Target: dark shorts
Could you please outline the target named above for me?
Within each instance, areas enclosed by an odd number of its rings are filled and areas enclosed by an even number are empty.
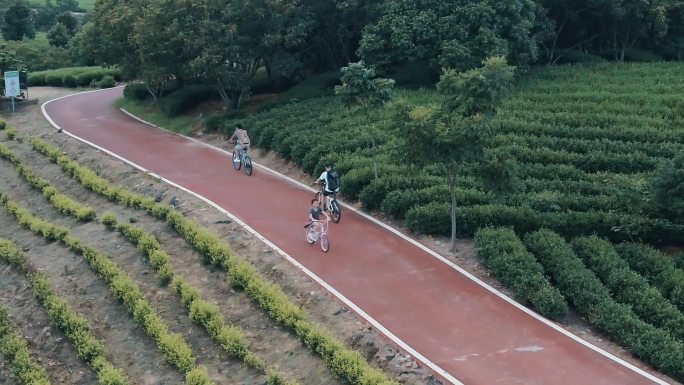
[[[330,192],[324,189],[325,190],[322,190],[323,197],[324,196],[331,196],[336,193],[332,192]]]

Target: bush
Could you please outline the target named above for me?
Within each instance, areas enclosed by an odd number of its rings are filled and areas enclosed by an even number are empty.
[[[0,303],[0,355],[2,355],[12,371],[21,384],[40,385],[49,385],[50,382],[44,369],[35,362],[30,355],[26,342],[15,333],[9,319],[7,309]]]
[[[183,113],[205,101],[215,99],[219,97],[218,93],[215,87],[210,85],[191,85],[176,91],[161,99],[161,109],[170,116],[176,116]]]
[[[562,295],[548,281],[544,275],[542,267],[525,248],[520,240],[511,229],[501,228],[487,228],[478,231],[475,236],[475,249],[478,256],[499,281],[514,291],[516,298],[524,304],[532,304],[537,311],[548,318],[560,319],[567,314],[567,305]]]
[[[85,87],[91,86],[92,82],[98,79],[97,73],[93,72],[83,72],[85,73],[81,73],[76,77],[78,86]]]
[[[559,58],[556,62],[556,64],[591,64],[604,63],[607,61],[600,56],[589,54],[579,50],[564,49],[560,49],[556,51]]]
[[[524,237],[527,248],[536,256],[561,292],[590,323],[628,348],[634,355],[651,364],[663,372],[680,380],[684,378],[684,346],[681,341],[676,341],[670,334],[637,318],[628,306],[615,303],[606,289],[592,272],[588,270],[562,237],[548,230],[541,230]]]
[[[39,86],[45,86],[46,84],[46,74],[44,73],[30,73],[28,76],[28,82],[30,87]]]
[[[151,97],[151,96],[145,85],[141,83],[128,83],[124,88],[123,94],[125,98],[133,100],[142,101],[147,99]]]
[[[654,53],[642,50],[636,49],[626,49],[624,52],[624,62],[640,62],[644,63],[651,62],[659,62],[663,60],[661,57]],[[606,50],[599,53],[599,55],[607,60],[613,61],[618,59],[622,54],[621,50],[617,49],[618,50]]]
[[[388,193],[402,188],[415,189],[430,187],[439,184],[443,182],[443,178],[412,173],[409,170],[410,176],[397,175],[385,173],[381,174],[382,176],[375,178],[365,187],[360,191],[359,198],[363,206],[368,210],[376,210],[380,208]]]
[[[628,264],[618,256],[612,244],[595,236],[576,238],[572,243],[573,249],[577,255],[601,280],[609,290],[616,301],[631,306],[635,313],[643,320],[667,331],[679,340],[684,342],[684,315],[666,299],[662,295],[657,289],[649,285],[645,278],[631,270]]]
[[[102,79],[98,81],[94,81],[95,86],[101,88],[111,88],[116,86],[116,81],[113,76],[109,75],[105,75]]]
[[[75,76],[68,74],[70,75],[65,75],[63,79],[63,85],[66,87],[73,88],[77,87],[77,81]]]
[[[62,81],[62,77],[57,74],[47,74],[45,77],[45,82],[47,86],[59,87],[63,85]]]
[[[672,159],[664,162],[653,176],[651,183],[654,201],[657,207],[670,219],[684,221],[684,152],[681,152]]]

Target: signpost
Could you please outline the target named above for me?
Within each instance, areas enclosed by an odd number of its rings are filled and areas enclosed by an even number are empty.
[[[5,96],[11,98],[12,102],[12,112],[15,112],[15,98],[20,95],[20,86],[19,71],[4,71],[5,91]]]

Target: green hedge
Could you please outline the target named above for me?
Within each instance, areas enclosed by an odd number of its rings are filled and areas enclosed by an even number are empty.
[[[205,101],[219,98],[218,92],[215,86],[207,85],[190,85],[175,91],[169,95],[162,98],[160,103],[162,111],[171,116],[179,115],[197,106]]]
[[[27,347],[27,342],[14,332],[12,324],[10,322],[7,309],[0,303],[0,353],[8,364],[12,372],[21,385],[50,385],[50,382],[44,369],[31,357]],[[2,247],[0,244],[0,251]]]
[[[510,228],[485,228],[478,231],[475,236],[475,248],[477,255],[498,280],[513,291],[516,299],[525,304],[530,304],[541,314],[552,319],[559,319],[565,316],[568,310],[565,300],[558,290],[552,286],[544,275],[542,267],[526,249],[520,240]]]
[[[296,334],[311,351],[321,356],[333,373],[352,385],[385,385],[396,384],[377,369],[371,368],[366,361],[358,352],[348,349],[344,344],[322,328],[313,324],[308,318],[303,310],[292,303],[278,286],[267,282],[256,270],[253,266],[233,253],[229,246],[216,235],[168,206],[157,203],[152,199],[119,187],[111,187],[108,181],[100,177],[93,171],[64,156],[58,149],[37,138],[32,138],[30,142],[34,149],[48,157],[87,188],[112,200],[133,208],[142,209],[155,217],[166,220],[168,224],[204,257],[207,262],[226,271],[233,286],[243,290],[274,320]]]
[[[51,323],[62,331],[73,346],[78,357],[94,369],[97,374],[99,385],[127,385],[129,382],[122,370],[114,367],[107,359],[105,355],[104,343],[93,336],[85,319],[73,311],[65,300],[53,292],[46,277],[41,273],[34,273],[35,269],[30,267],[25,257],[12,241],[0,238],[0,260],[20,271],[27,276],[29,282],[33,289],[34,296],[45,310]]]
[[[628,264],[619,257],[612,244],[595,236],[576,238],[572,243],[573,249],[578,257],[597,275],[609,290],[613,298],[618,302],[631,306],[634,312],[643,320],[667,331],[680,341],[684,341],[684,315],[655,288],[649,284],[645,278],[631,270]]]
[[[643,321],[634,314],[629,306],[617,303],[612,299],[608,290],[591,271],[587,269],[580,259],[576,256],[571,247],[561,236],[548,230],[541,230],[525,236],[525,243],[528,249],[544,267],[545,271],[551,276],[553,282],[583,317],[599,330],[608,335],[630,350],[632,354],[655,367],[664,373],[681,381],[684,377],[684,345],[667,332]]]
[[[72,88],[80,86],[84,87],[93,85],[104,88],[114,86],[116,81],[122,80],[122,74],[121,70],[115,67],[108,68],[98,67],[70,67],[36,72],[28,74],[28,82],[30,87],[35,86],[46,86],[68,87]]]
[[[20,207],[9,199],[5,194],[0,193],[0,202],[11,213],[15,216],[20,224],[33,232],[42,236],[47,240],[54,240],[59,241],[71,251],[84,257],[90,266],[108,285],[115,298],[122,302],[129,313],[143,328],[150,337],[155,341],[160,352],[165,356],[166,360],[188,376],[190,372],[195,380],[201,372],[195,371],[197,365],[191,348],[184,339],[182,335],[169,332],[168,327],[143,295],[136,283],[115,263],[94,247],[83,245],[80,240],[72,236],[67,228],[55,226],[49,222],[36,217],[27,210]],[[206,378],[204,384],[212,384],[212,381]]]
[[[684,270],[677,268],[672,259],[649,246],[641,244],[625,243],[616,246],[617,252],[630,266],[634,270],[646,278],[651,284],[659,289],[663,295],[682,311],[684,311]]]

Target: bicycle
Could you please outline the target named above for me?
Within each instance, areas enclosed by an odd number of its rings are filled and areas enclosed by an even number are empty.
[[[239,149],[241,150],[234,151],[232,157],[232,161],[233,165],[236,170],[240,170],[240,169],[244,163],[244,171],[246,175],[250,176],[252,173],[252,165],[251,158],[247,154],[246,149]]]
[[[309,244],[313,244],[320,239],[321,243],[321,248],[324,252],[328,252],[330,247],[330,243],[327,235],[328,225],[328,221],[317,220],[308,222],[304,227],[306,228],[306,239]],[[320,231],[316,229],[317,226],[312,225],[317,222],[324,223]]]
[[[334,192],[331,198],[329,206],[331,217],[334,223],[339,223],[341,219],[341,209],[339,204],[336,198],[337,192]],[[321,197],[323,198],[323,204],[325,208],[326,202],[326,197],[322,195],[322,191],[317,191],[315,198],[320,201]]]

